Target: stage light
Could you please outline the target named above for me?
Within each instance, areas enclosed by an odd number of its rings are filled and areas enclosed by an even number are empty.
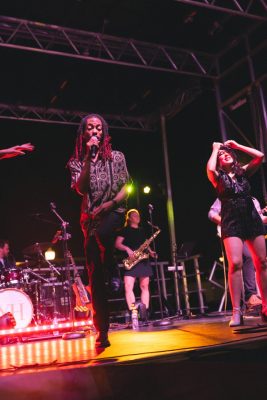
[[[40,333],[45,331],[64,330],[69,329],[73,325],[76,327],[90,327],[90,329],[93,325],[93,321],[90,319],[84,319],[86,320],[74,321],[74,323],[68,322],[64,322],[57,324],[44,325],[36,326],[30,326],[23,328],[10,328],[0,329],[0,339],[5,336],[7,336],[20,333],[21,334],[26,334],[40,332]]]
[[[55,258],[55,251],[50,248],[45,252],[45,259],[49,261],[52,260],[56,259]]]
[[[126,188],[128,194],[132,194],[134,190],[134,185],[132,184],[128,184]]]
[[[144,194],[149,194],[151,191],[151,187],[149,186],[145,186],[143,189]]]

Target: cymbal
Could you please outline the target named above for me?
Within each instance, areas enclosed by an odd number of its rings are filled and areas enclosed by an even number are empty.
[[[21,268],[32,268],[38,265],[38,261],[36,259],[34,260],[27,260],[23,262],[16,262],[16,267]]]
[[[44,242],[40,243],[36,243],[23,249],[23,254],[26,255],[37,254],[41,253],[45,251],[50,247],[52,246],[52,243],[48,242]]]

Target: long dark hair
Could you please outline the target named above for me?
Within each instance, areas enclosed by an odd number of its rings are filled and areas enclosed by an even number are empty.
[[[243,171],[242,167],[237,158],[236,152],[231,148],[225,145],[221,145],[219,151],[222,150],[230,154],[234,161],[233,163],[232,170],[235,174],[240,176],[244,174],[244,169]],[[217,157],[217,168],[218,170],[222,169],[219,165],[219,157]]]
[[[75,159],[81,161],[84,159],[86,152],[86,142],[83,135],[86,127],[87,120],[90,118],[97,118],[101,121],[102,125],[102,129],[103,135],[99,147],[99,157],[104,161],[108,160],[112,160],[112,155],[111,138],[108,132],[108,125],[104,118],[97,114],[92,113],[87,115],[82,119],[77,131],[77,135],[74,152],[70,160]]]

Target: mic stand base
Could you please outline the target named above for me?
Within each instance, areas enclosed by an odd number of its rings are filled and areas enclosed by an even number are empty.
[[[75,339],[85,338],[86,335],[84,331],[74,331],[70,332],[67,332],[62,335],[62,339],[64,340],[68,340]]]
[[[171,326],[173,325],[173,321],[169,319],[163,319],[161,320],[156,321],[153,323],[153,327],[166,327]]]

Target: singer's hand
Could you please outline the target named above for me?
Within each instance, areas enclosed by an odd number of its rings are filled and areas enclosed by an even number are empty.
[[[97,145],[95,146],[99,147],[99,140],[97,136],[93,136],[87,141],[86,145],[88,150],[90,150],[92,146],[93,145]]]
[[[113,207],[113,203],[112,201],[108,201],[99,206],[94,209],[93,214],[94,217],[100,215],[101,215],[106,212],[110,211]]]
[[[12,158],[21,155],[25,155],[26,151],[30,152],[34,150],[34,146],[30,143],[24,143],[26,144],[18,145],[14,146],[3,150],[0,152],[1,158]]]
[[[239,145],[236,141],[232,140],[228,140],[224,142],[224,145],[233,149],[238,149]]]

